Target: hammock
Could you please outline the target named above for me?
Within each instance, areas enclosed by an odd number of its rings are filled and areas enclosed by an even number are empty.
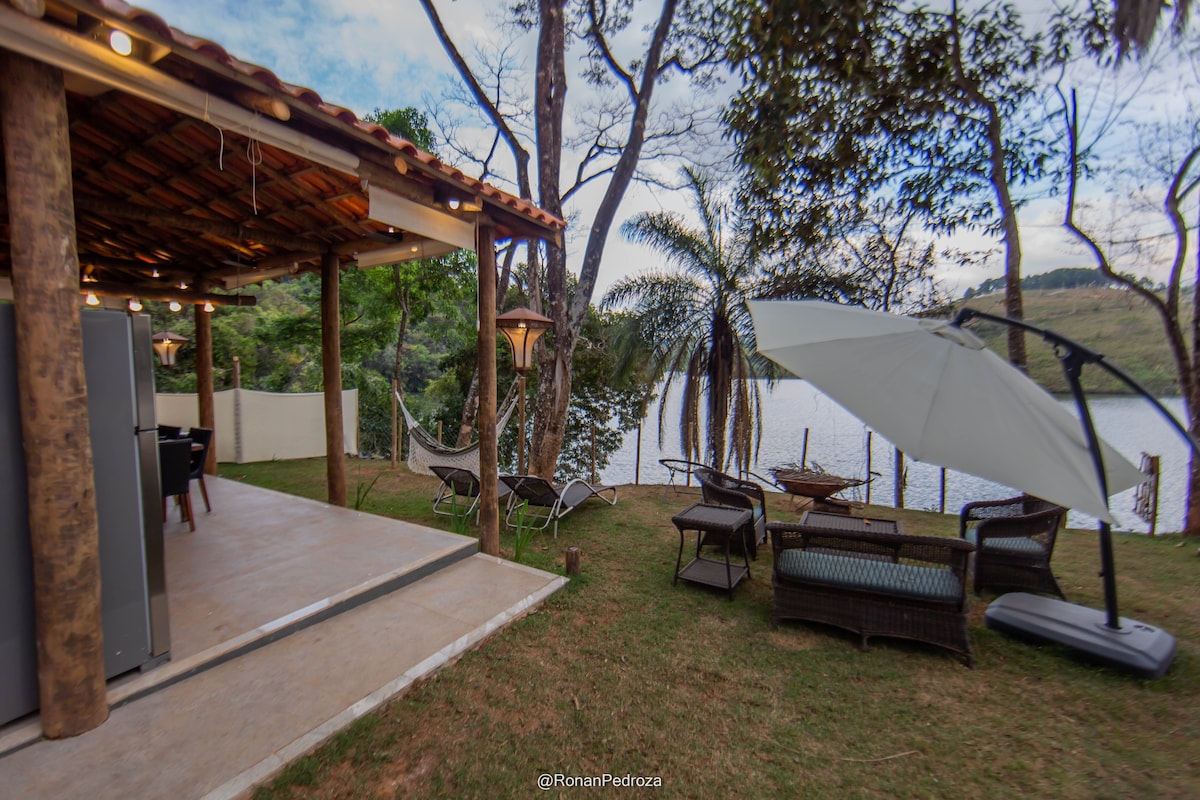
[[[478,449],[479,441],[459,449],[443,445],[427,433],[405,405],[402,397],[397,390],[396,397],[409,429],[409,452],[407,462],[412,472],[420,474],[433,475],[432,466],[448,466],[468,470],[478,475],[480,470]],[[517,406],[519,381],[514,381],[502,403],[496,426],[497,438],[501,435]]]

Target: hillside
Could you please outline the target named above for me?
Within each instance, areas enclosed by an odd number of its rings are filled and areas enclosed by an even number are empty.
[[[1178,394],[1175,372],[1161,321],[1156,311],[1134,293],[1115,289],[1090,287],[1058,290],[1026,290],[1023,294],[1025,317],[1028,322],[1058,332],[1106,356],[1108,361],[1126,372],[1159,396]],[[1037,336],[1027,335],[1029,374],[1041,385],[1055,392],[1068,392],[1068,387],[1052,348]],[[1125,393],[1121,384],[1098,368],[1084,369],[1084,386],[1090,393]],[[1003,316],[1003,293],[999,292],[957,303],[956,308],[965,306]],[[976,330],[998,354],[1007,355],[1006,329],[998,325],[978,325]],[[1191,294],[1181,302],[1190,320]]]

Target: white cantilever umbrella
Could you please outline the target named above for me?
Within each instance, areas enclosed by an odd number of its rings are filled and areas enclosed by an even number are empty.
[[[987,348],[977,336],[947,321],[918,319],[815,301],[750,301],[749,306],[755,328],[758,351],[814,385],[914,459],[933,463],[1009,486],[1112,523],[1082,423],[1039,386]],[[1143,482],[1147,477],[1108,445],[1100,443],[1109,493],[1117,493]]]

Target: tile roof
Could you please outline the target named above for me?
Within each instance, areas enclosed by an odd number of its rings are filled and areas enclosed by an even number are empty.
[[[329,117],[367,134],[401,154],[451,179],[467,189],[554,229],[561,230],[566,227],[565,221],[525,200],[467,175],[460,170],[444,163],[435,156],[420,149],[410,141],[391,133],[382,126],[360,118],[352,110],[325,102],[315,90],[283,81],[267,68],[241,60],[230,54],[218,43],[176,29],[152,12],[132,6],[122,0],[80,0],[153,34],[165,41],[182,47],[203,58],[233,70],[270,90],[283,93]]]

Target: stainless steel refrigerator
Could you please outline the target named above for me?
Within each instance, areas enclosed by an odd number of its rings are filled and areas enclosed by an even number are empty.
[[[103,630],[106,675],[110,678],[134,669],[145,669],[168,658],[169,642],[153,379],[153,357],[149,316],[114,311],[84,310],[82,316],[84,357],[99,525]],[[32,570],[27,519],[27,498],[16,381],[13,306],[0,303],[0,725],[35,710],[38,704],[33,616]]]

